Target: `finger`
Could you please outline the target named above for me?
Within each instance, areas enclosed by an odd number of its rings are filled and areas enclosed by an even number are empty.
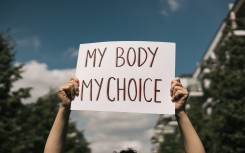
[[[69,87],[68,94],[70,99],[73,100],[75,97],[75,85],[72,81],[68,83]]]
[[[60,92],[64,92],[67,98],[72,99],[72,92],[73,88],[72,90],[73,86],[73,83],[70,82],[60,87]]]
[[[171,85],[172,87],[174,83],[175,84],[177,82],[181,84],[180,78],[176,77],[175,79],[171,81]]]
[[[182,86],[182,84],[180,82],[176,81],[174,81],[171,85],[170,91],[171,93],[171,97],[174,93],[173,94],[174,88],[176,86]]]
[[[78,96],[79,94],[79,87],[78,86],[80,85],[76,84],[74,85],[75,87],[75,95]]]
[[[179,90],[184,90],[186,89],[182,86],[177,86],[177,85],[173,87],[173,94],[174,94]]]
[[[60,90],[60,98],[64,100],[62,101],[65,102],[69,103],[70,101],[70,99],[68,98],[66,93],[62,90],[61,92]]]
[[[180,101],[185,99],[186,101],[186,97],[187,98],[189,94],[187,90],[183,90],[179,92],[179,95],[177,95],[178,99],[179,101],[180,99]]]
[[[180,78],[178,77],[176,77],[176,81],[180,83],[181,83]]]
[[[172,98],[172,101],[176,101],[175,102],[182,99],[186,98],[188,94],[189,93],[184,90],[179,90],[177,91],[176,91]]]
[[[79,82],[78,78],[74,77],[70,78],[70,81],[75,81],[79,86]]]
[[[173,102],[177,102],[179,99],[179,95],[180,97],[182,93],[180,92],[182,91],[178,91],[174,93],[171,99]]]
[[[178,77],[175,78],[175,79],[171,81],[171,85],[172,83],[178,81],[176,82],[180,82],[180,78]]]
[[[73,91],[77,97],[79,94],[79,86],[78,82],[77,82],[73,80],[70,80],[72,81],[68,81],[73,84],[74,89],[73,90],[75,91]]]
[[[174,82],[171,86],[172,91],[173,90],[175,86],[181,86],[182,88],[182,84],[178,82]]]
[[[172,81],[171,82],[170,91],[172,97],[173,93],[173,88],[176,81],[174,80]]]
[[[59,92],[65,92],[66,94],[67,90],[69,90],[69,87],[66,83],[65,85],[63,85],[59,88]]]
[[[75,96],[76,96],[75,91],[76,90],[71,89],[71,100],[74,100]]]

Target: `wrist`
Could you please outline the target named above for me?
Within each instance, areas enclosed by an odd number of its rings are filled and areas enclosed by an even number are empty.
[[[64,114],[68,114],[69,115],[71,111],[70,108],[70,104],[69,106],[65,106],[61,104],[60,103],[59,110],[60,111],[64,113]]]
[[[186,115],[186,111],[184,110],[176,110],[175,114],[176,118],[179,118]]]

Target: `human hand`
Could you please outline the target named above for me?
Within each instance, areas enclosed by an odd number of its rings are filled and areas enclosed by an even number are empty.
[[[79,81],[76,77],[72,77],[69,82],[60,87],[59,92],[60,101],[60,105],[66,108],[69,107],[70,107],[71,102],[75,97],[79,95]]]
[[[176,113],[180,112],[181,111],[185,111],[185,104],[187,99],[189,95],[189,93],[182,85],[180,81],[180,78],[176,78],[172,81],[171,82],[171,89],[170,87],[171,99],[174,103],[175,101],[175,107]]]

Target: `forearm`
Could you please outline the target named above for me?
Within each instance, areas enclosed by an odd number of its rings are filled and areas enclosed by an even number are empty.
[[[60,107],[53,125],[47,140],[44,151],[46,153],[59,153],[63,152],[65,147],[66,135],[69,118],[70,114],[70,110],[66,108],[61,106],[62,107]]]
[[[205,150],[201,141],[193,126],[188,117],[184,111],[181,111],[176,114],[176,118],[179,125],[180,131],[181,132],[184,144],[185,152],[188,153],[205,153]]]

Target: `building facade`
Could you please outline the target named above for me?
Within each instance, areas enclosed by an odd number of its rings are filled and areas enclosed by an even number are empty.
[[[245,36],[245,31],[243,23],[242,24],[241,19],[245,17],[245,0],[237,0],[234,4],[232,3],[229,4],[229,12],[221,24],[204,54],[197,66],[194,72],[191,76],[185,77],[187,76],[181,77],[181,81],[183,86],[187,88],[190,94],[189,98],[196,97],[202,97],[203,95],[202,89],[209,88],[210,81],[204,79],[203,75],[210,72],[210,69],[203,67],[209,59],[216,59],[215,51],[224,41],[228,36],[229,38],[230,33],[228,29],[232,28],[235,35],[243,37]],[[175,135],[177,140],[179,136],[176,133],[177,127],[177,123],[175,117],[171,115],[160,115],[158,120],[154,128],[154,134],[151,139],[152,143],[152,153],[159,153],[161,144],[165,141],[165,137],[168,135]],[[207,116],[212,114],[212,108],[210,104],[212,103],[212,99],[207,97],[207,100],[201,103],[203,111]],[[191,106],[187,104],[187,109],[191,109]],[[227,19],[231,23],[227,25]]]

